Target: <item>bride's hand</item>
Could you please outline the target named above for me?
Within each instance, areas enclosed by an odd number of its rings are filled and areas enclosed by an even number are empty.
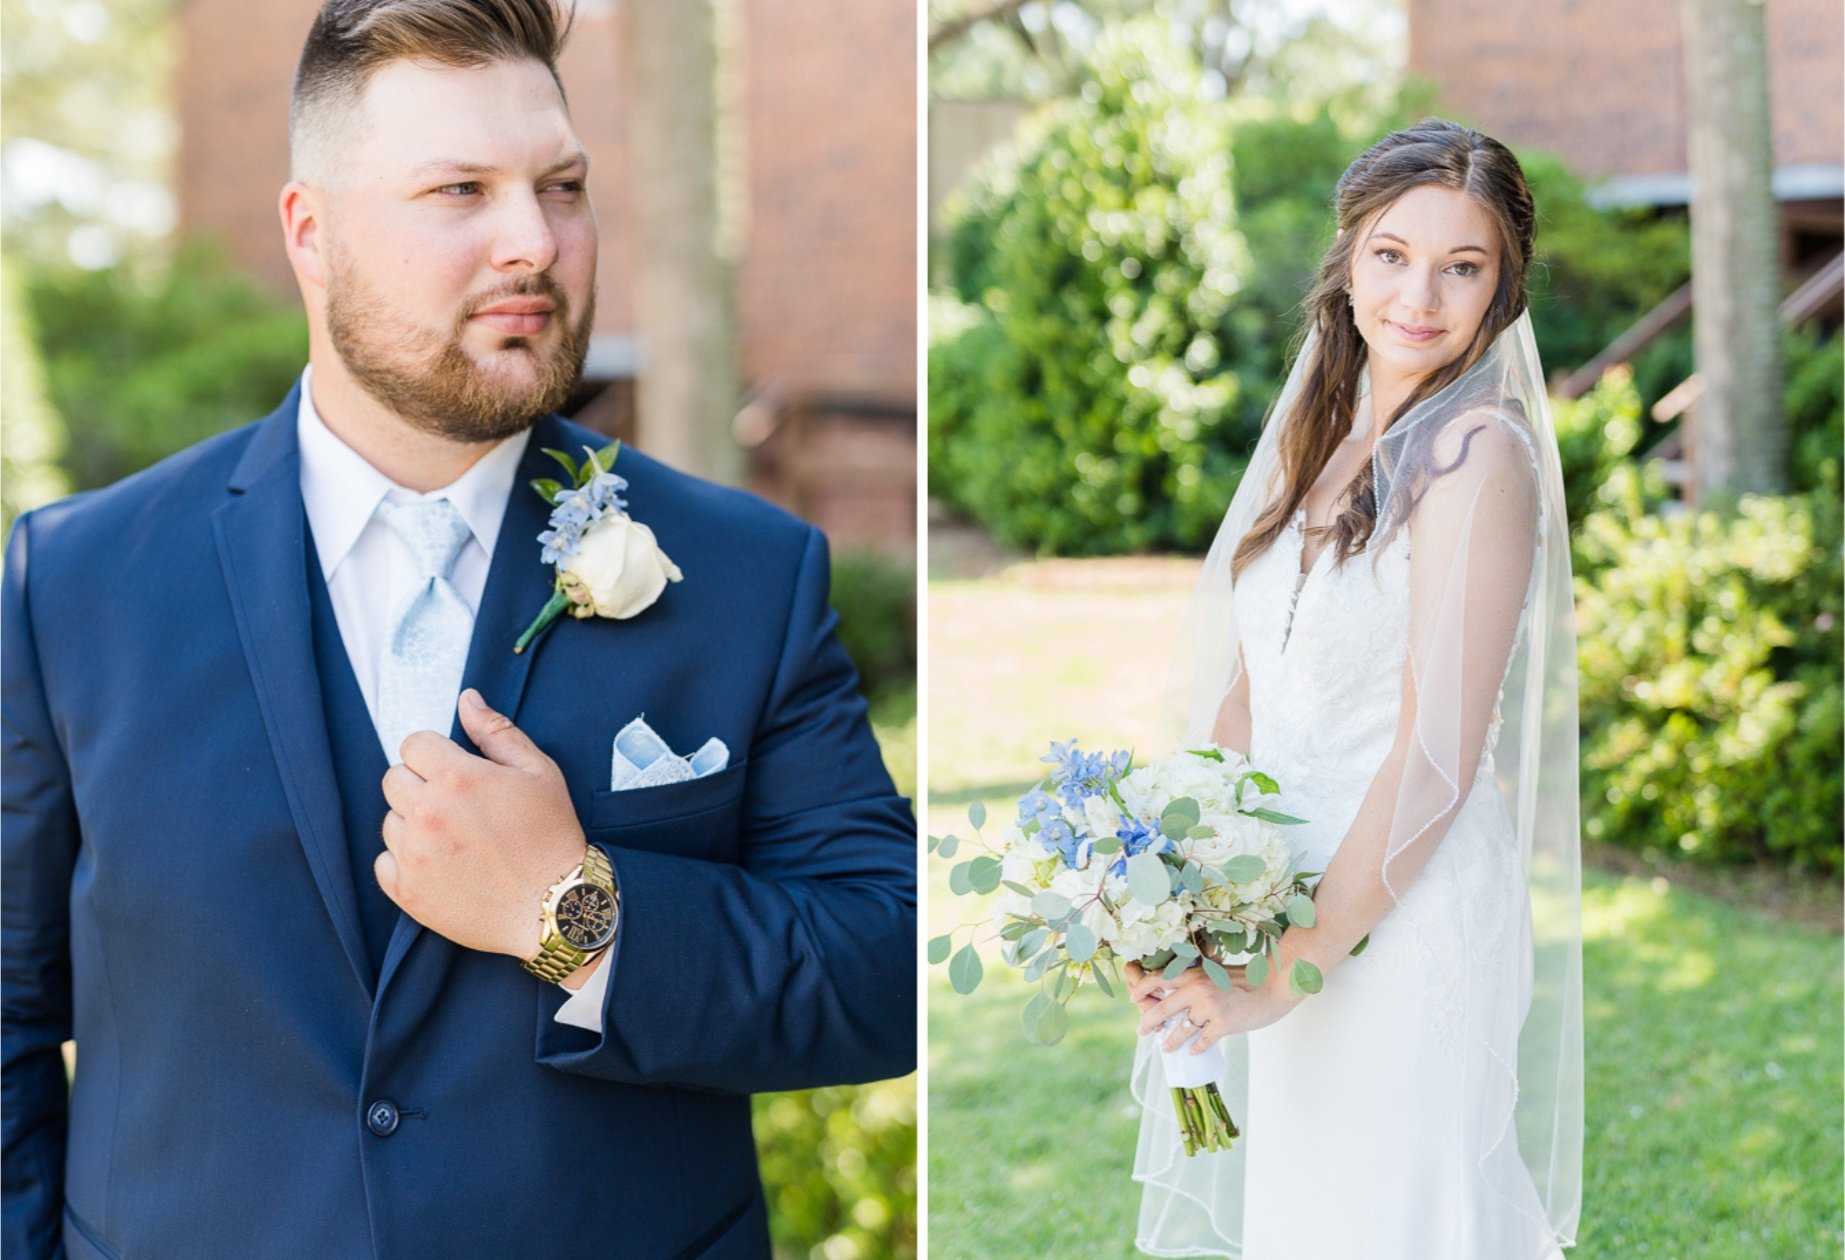
[[[1222,1038],[1262,1028],[1279,1020],[1299,1003],[1274,976],[1260,989],[1248,989],[1243,966],[1226,967],[1234,984],[1230,990],[1220,989],[1200,968],[1189,968],[1171,981],[1131,963],[1127,966],[1128,990],[1142,1013],[1139,1028],[1140,1034],[1155,1032],[1171,1017],[1184,1014],[1192,1022],[1190,1027],[1183,1021],[1162,1043],[1165,1050],[1177,1050],[1198,1029],[1202,1030],[1190,1046],[1193,1053],[1201,1053]]]

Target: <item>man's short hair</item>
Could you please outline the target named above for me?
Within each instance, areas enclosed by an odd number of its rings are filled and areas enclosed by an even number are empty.
[[[502,61],[529,59],[543,64],[564,92],[556,66],[575,14],[554,0],[325,0],[307,37],[294,79],[289,128],[291,177],[310,180],[319,174],[319,156],[329,140],[343,132],[372,74],[389,62],[405,59],[452,67],[476,67]]]

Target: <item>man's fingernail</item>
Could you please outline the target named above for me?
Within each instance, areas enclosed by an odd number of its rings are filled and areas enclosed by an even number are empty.
[[[478,691],[473,688],[468,688],[462,694],[462,700],[472,708],[483,710],[487,708],[484,700]]]

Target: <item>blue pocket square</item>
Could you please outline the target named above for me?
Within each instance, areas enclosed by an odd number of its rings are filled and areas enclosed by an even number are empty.
[[[729,755],[726,745],[713,736],[688,758],[675,754],[661,737],[640,716],[625,726],[614,738],[611,767],[610,790],[622,790],[658,786],[707,776],[728,767]]]

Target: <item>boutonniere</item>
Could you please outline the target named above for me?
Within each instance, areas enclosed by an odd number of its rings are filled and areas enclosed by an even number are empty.
[[[557,574],[554,593],[514,646],[514,653],[521,653],[534,638],[566,611],[577,617],[631,618],[654,604],[668,583],[682,580],[682,572],[660,548],[651,528],[630,518],[620,493],[629,484],[611,471],[621,446],[618,441],[596,451],[585,446],[586,459],[580,467],[568,454],[547,448],[543,451],[561,464],[571,479],[568,485],[549,478],[533,480],[532,488],[552,506],[548,529],[539,535],[542,563],[556,565]]]

